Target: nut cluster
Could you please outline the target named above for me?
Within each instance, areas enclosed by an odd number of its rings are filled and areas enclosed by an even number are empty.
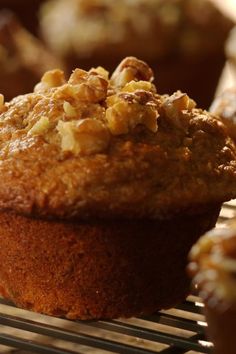
[[[172,95],[168,97],[164,100],[163,107],[165,112],[167,116],[173,119],[177,119],[181,117],[181,114],[185,111],[191,110],[196,107],[196,105],[195,101],[188,97],[188,95],[179,91],[177,91]]]
[[[117,135],[130,133],[138,125],[142,125],[155,134],[158,128],[157,123],[157,119],[159,116],[157,103],[154,94],[146,89],[151,87],[151,83],[144,81],[138,81],[140,82],[131,81],[118,93],[107,98],[107,103],[106,118],[108,127],[113,135]]]
[[[79,69],[75,69],[67,82],[61,70],[53,70],[45,73],[40,82],[36,86],[33,94],[29,94],[26,98],[25,107],[29,107],[27,112],[23,112],[23,128],[29,136],[39,135],[49,143],[60,144],[61,151],[77,155],[81,154],[86,155],[105,152],[109,145],[113,136],[135,135],[137,125],[143,131],[154,135],[158,130],[158,119],[163,108],[166,115],[175,119],[180,119],[180,113],[186,110],[190,110],[195,107],[195,103],[185,94],[178,92],[171,96],[158,96],[153,82],[153,73],[147,64],[133,57],[129,57],[123,60],[114,72],[109,81],[109,73],[101,67],[91,69],[89,72]],[[23,106],[19,107],[16,99],[14,108],[19,111],[21,117]],[[2,106],[4,107],[2,98]]]
[[[104,151],[107,147],[109,143],[110,136],[107,128],[101,121],[90,118],[80,120],[75,120],[68,122],[58,121],[57,129],[61,137],[61,147],[63,151],[69,151],[76,155],[81,153],[86,154],[98,153]]]

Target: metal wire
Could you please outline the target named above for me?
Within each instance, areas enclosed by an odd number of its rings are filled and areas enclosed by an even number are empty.
[[[112,353],[129,354],[147,354],[156,353],[169,354],[210,353],[211,343],[207,342],[204,335],[204,330],[206,326],[201,310],[202,305],[198,298],[194,296],[190,296],[185,302],[172,309],[158,312],[150,316],[129,319],[125,320],[101,321],[70,321],[37,314],[14,307],[10,302],[0,298],[0,353],[6,353],[25,354],[29,353],[54,354],[71,354],[75,353],[98,354]],[[222,226],[227,219],[236,215],[236,202],[226,203],[222,211],[218,222],[218,226]]]

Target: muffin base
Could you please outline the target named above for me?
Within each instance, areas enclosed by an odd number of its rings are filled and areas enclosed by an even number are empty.
[[[188,253],[192,245],[200,235],[215,225],[220,209],[219,204],[203,209],[197,214],[182,214],[169,220],[115,221],[66,222],[38,220],[18,215],[12,212],[0,212],[0,290],[2,295],[10,299],[18,306],[38,312],[56,316],[64,316],[71,319],[92,319],[126,317],[151,313],[158,309],[171,307],[185,298],[189,291],[189,280],[185,273]]]

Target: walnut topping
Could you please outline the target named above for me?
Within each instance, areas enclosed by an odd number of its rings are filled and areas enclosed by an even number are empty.
[[[66,82],[65,79],[64,72],[58,69],[53,70],[47,71],[43,76],[42,75],[41,82],[36,85],[33,91],[37,93],[46,91],[49,89],[54,87],[58,87],[62,85]]]
[[[133,92],[137,90],[140,90],[151,91],[155,92],[155,88],[153,84],[151,82],[147,81],[139,80],[141,81],[137,81],[131,80],[133,81],[128,82],[122,89],[121,91],[128,92]]]
[[[194,100],[190,99],[187,94],[177,91],[172,95],[166,98],[163,104],[163,107],[165,112],[167,116],[174,119],[178,119],[183,111],[186,110],[190,110],[194,108],[195,108],[196,104]]]
[[[105,79],[106,80],[110,79],[109,78],[109,72],[102,67],[100,66],[96,67],[98,68],[93,68],[88,72],[93,73],[94,73],[99,75]]]
[[[32,126],[32,128],[28,131],[27,135],[43,135],[49,128],[49,119],[47,117],[43,116]]]
[[[142,105],[144,105],[148,103],[153,104],[155,104],[153,100],[153,96],[152,93],[144,90],[136,90],[136,91],[132,93],[124,92],[117,94],[117,98],[118,97],[127,101],[131,103],[138,103]]]
[[[181,127],[183,122],[179,118],[179,113],[185,110],[189,110],[195,107],[195,102],[185,94],[178,92],[171,96],[163,96],[157,95],[155,86],[152,82],[152,71],[147,64],[133,57],[129,57],[122,61],[109,81],[109,73],[101,67],[93,68],[89,71],[76,68],[66,83],[63,72],[59,70],[50,71],[44,74],[40,83],[36,86],[34,95],[37,96],[37,103],[33,105],[29,115],[23,119],[23,124],[27,127],[28,135],[48,133],[47,139],[61,145],[61,149],[75,154],[87,154],[104,152],[110,142],[110,134],[116,136],[124,134],[134,134],[146,130],[156,134],[158,126],[159,111],[164,112],[164,116],[173,118]],[[46,132],[49,128],[49,119],[52,123],[50,132]],[[47,102],[45,106],[42,102]]]
[[[108,127],[113,135],[127,134],[138,125],[141,124],[147,127],[151,132],[156,132],[158,128],[157,123],[158,114],[157,105],[151,92],[146,91],[142,90],[138,90],[132,93],[126,92],[122,92],[116,95],[111,96],[107,100],[108,108],[106,112],[106,118]]]
[[[64,111],[67,117],[72,118],[76,117],[78,115],[76,110],[69,102],[65,101],[64,100],[63,107]]]
[[[95,103],[101,101],[105,99],[107,94],[108,82],[103,76],[94,71],[87,72],[80,69],[76,69],[72,74],[69,79],[68,83],[70,88],[71,94],[77,98],[81,100]]]
[[[71,152],[76,155],[80,154],[80,153],[88,155],[89,154],[102,152],[108,147],[110,138],[109,132],[105,125],[100,121],[90,118],[77,121],[64,122],[60,120],[57,125],[57,129],[61,137],[61,145],[62,151],[67,151]]]
[[[123,87],[128,83],[133,80],[138,81],[142,80],[151,82],[153,79],[153,73],[150,67],[144,62],[134,57],[129,57],[125,59],[124,59],[117,68],[114,72],[111,77],[111,84],[116,87],[119,88]]]

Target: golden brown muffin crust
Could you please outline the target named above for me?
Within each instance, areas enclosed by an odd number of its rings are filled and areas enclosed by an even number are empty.
[[[81,218],[92,217],[158,218],[178,213],[188,208],[207,203],[221,202],[235,195],[236,154],[234,145],[227,135],[226,130],[221,121],[205,111],[195,108],[195,103],[185,94],[178,92],[170,96],[159,96],[152,82],[152,72],[146,64],[134,58],[127,58],[117,69],[109,81],[107,72],[103,68],[92,69],[88,72],[78,69],[73,72],[68,82],[64,79],[62,71],[57,70],[46,73],[32,94],[17,97],[10,102],[1,105],[0,126],[0,172],[2,179],[0,186],[0,209],[10,209],[26,214],[34,214],[40,216],[77,217]]]

